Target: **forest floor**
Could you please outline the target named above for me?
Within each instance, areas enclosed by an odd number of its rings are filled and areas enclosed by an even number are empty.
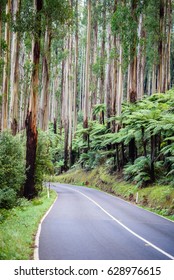
[[[51,179],[53,182],[57,182],[78,185],[83,186],[93,187],[120,197],[126,200],[136,204],[145,208],[149,210],[153,211],[170,219],[174,220],[174,188],[168,185],[167,186],[154,184],[145,188],[137,188],[137,186],[126,182],[123,180],[121,175],[115,174],[110,174],[105,167],[101,166],[92,170],[87,171],[80,169],[75,170],[71,170],[61,175],[52,177]]]

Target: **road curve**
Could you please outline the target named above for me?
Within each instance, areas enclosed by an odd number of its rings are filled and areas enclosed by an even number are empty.
[[[119,198],[97,190],[84,187],[80,187],[69,185],[54,183],[52,186],[58,194],[58,198],[47,216],[42,223],[39,241],[39,259],[44,260],[165,260],[174,259],[174,223],[150,212],[140,208]]]

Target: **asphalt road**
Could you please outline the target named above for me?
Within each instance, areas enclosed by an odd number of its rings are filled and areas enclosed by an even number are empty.
[[[170,221],[118,198],[97,190],[84,187],[80,187],[62,184],[54,184],[52,187],[58,192],[58,198],[54,205],[42,224],[39,242],[39,259],[44,260],[159,260],[174,259],[174,222]]]

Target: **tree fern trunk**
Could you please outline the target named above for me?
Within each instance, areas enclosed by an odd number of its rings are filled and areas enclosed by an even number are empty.
[[[122,159],[123,166],[122,167],[125,165],[126,161],[124,150],[124,144],[122,141],[121,145]]]
[[[154,143],[155,144],[154,140],[154,136],[152,134],[151,136],[151,156],[150,169],[150,173],[151,181],[154,182],[155,180],[155,173],[154,166],[155,152],[155,147]]]
[[[119,144],[116,144],[116,152],[117,166],[117,171],[120,171],[120,163],[119,150]]]
[[[134,138],[130,140],[132,141],[129,142],[129,158],[132,164],[134,163],[136,152],[135,139]]]
[[[147,153],[146,140],[144,138],[144,127],[142,127],[142,140],[143,148],[144,152],[143,153],[145,157],[147,157]]]

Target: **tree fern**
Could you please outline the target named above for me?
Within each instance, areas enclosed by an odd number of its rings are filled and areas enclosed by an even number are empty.
[[[129,163],[129,164],[126,165],[123,172],[124,172],[124,176],[126,180],[135,182],[137,185],[137,187],[145,187],[151,180],[150,171],[151,173],[150,166],[150,158],[148,157],[144,157],[142,156],[135,160],[134,164],[133,165]]]

